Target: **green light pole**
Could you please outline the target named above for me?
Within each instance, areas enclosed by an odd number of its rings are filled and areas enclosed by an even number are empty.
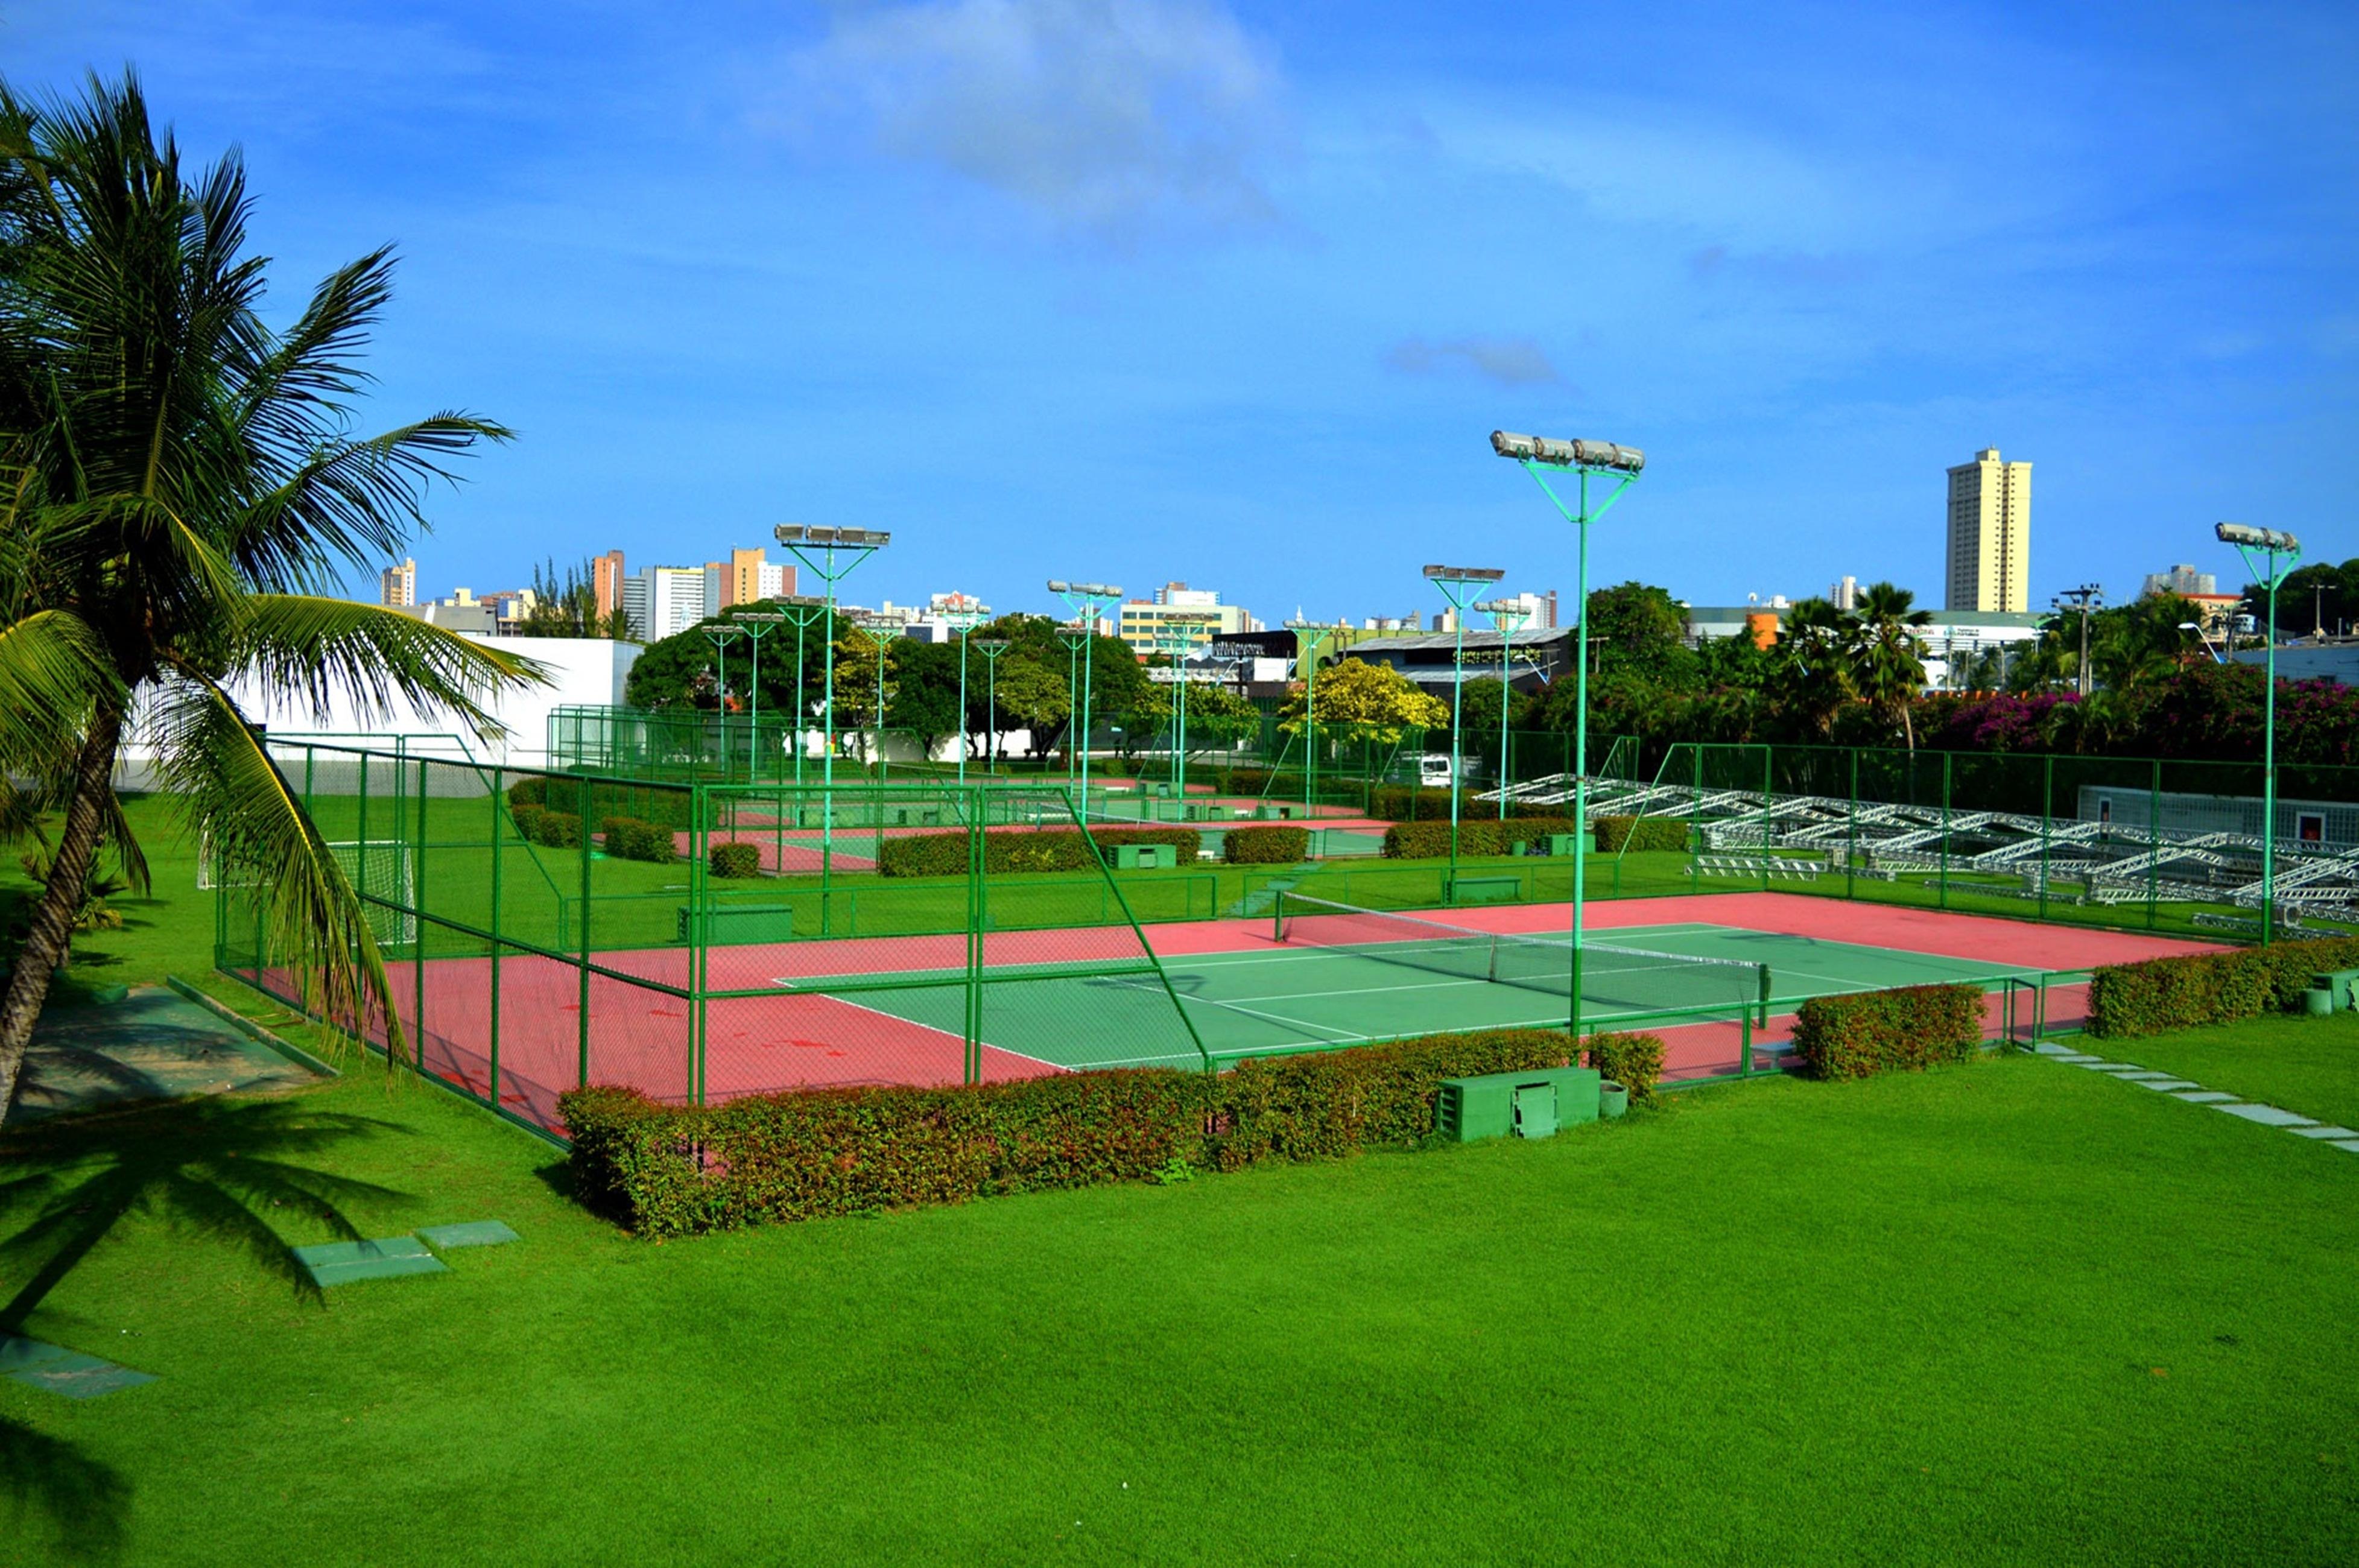
[[[795,768],[795,783],[799,787],[802,784],[808,710],[803,698],[805,670],[805,640],[808,630],[823,622],[828,613],[827,600],[816,597],[797,595],[772,600],[781,607],[780,615],[796,628],[796,673],[794,686],[794,732],[792,737]]]
[[[964,784],[971,737],[967,707],[967,654],[969,636],[981,621],[983,612],[979,610],[962,609],[946,612],[942,617],[945,623],[957,631],[960,646],[959,727],[959,745],[957,780],[961,786]]]
[[[1305,738],[1306,746],[1304,802],[1306,821],[1315,816],[1316,741],[1315,722],[1315,683],[1318,649],[1340,629],[1298,620],[1285,622],[1285,628],[1296,633],[1298,648],[1298,664],[1306,671]]]
[[[973,645],[984,653],[987,665],[987,686],[986,714],[987,718],[986,773],[996,778],[996,726],[995,683],[996,663],[1012,644],[1005,638],[975,639]]]
[[[1504,822],[1507,814],[1507,790],[1509,779],[1510,702],[1512,692],[1512,635],[1529,620],[1532,612],[1517,600],[1497,600],[1475,604],[1473,609],[1489,616],[1502,637],[1501,668],[1502,694],[1501,719],[1502,728],[1500,768],[1498,777],[1499,819]]]
[[[759,762],[763,744],[759,726],[759,646],[761,639],[785,622],[785,615],[777,612],[750,611],[739,613],[735,618],[752,644],[752,667],[749,729],[749,782],[757,782]]]
[[[2215,525],[2215,537],[2236,547],[2247,569],[2267,590],[2267,614],[2266,622],[2264,810],[2262,853],[2262,944],[2270,944],[2276,914],[2274,893],[2274,848],[2277,830],[2276,806],[2277,775],[2274,757],[2277,590],[2301,557],[2299,538],[2288,533],[2224,522]],[[2256,563],[2256,550],[2267,566],[2265,572]]]
[[[1565,519],[1576,525],[1579,539],[1576,602],[1578,608],[1575,799],[1571,1023],[1577,1037],[1581,1023],[1582,949],[1585,939],[1585,890],[1587,780],[1588,650],[1587,600],[1589,528],[1635,481],[1646,466],[1642,451],[1603,441],[1555,439],[1494,431],[1490,439],[1495,454],[1519,462]],[[1569,505],[1550,482],[1550,470],[1578,474],[1577,504]],[[1593,507],[1591,500],[1592,475],[1615,481],[1614,488]]]
[[[886,680],[887,655],[891,640],[871,626],[861,630],[872,643],[876,662],[876,687],[875,713],[875,746],[873,766],[879,783],[887,776],[885,747],[886,703]]]
[[[1075,720],[1080,713],[1081,680],[1079,659],[1082,649],[1089,640],[1090,632],[1059,628],[1056,635],[1069,648],[1068,720],[1068,735],[1065,747],[1069,784],[1074,777],[1075,761],[1073,740]]]
[[[825,648],[823,695],[823,752],[822,872],[832,863],[833,732],[833,611],[841,579],[875,552],[890,544],[889,531],[783,524],[775,527],[774,536],[808,568],[818,574],[828,586],[824,600],[829,620]],[[839,564],[839,556],[849,557]]]
[[[1101,608],[1121,601],[1121,589],[1110,585],[1049,579],[1048,589],[1064,600],[1080,623],[1083,634],[1078,645],[1081,650],[1081,712],[1080,808],[1085,821],[1089,813],[1089,746],[1094,641]]]
[[[1451,619],[1455,633],[1451,719],[1450,902],[1455,903],[1460,830],[1464,628],[1464,616],[1477,592],[1492,588],[1505,577],[1505,570],[1430,565],[1424,567],[1423,576],[1434,584],[1452,607]]]
[[[716,676],[716,712],[720,729],[721,772],[724,781],[729,777],[731,759],[727,721],[725,670],[725,648],[727,643],[744,633],[732,622],[704,628],[703,633],[715,648],[718,669]]]

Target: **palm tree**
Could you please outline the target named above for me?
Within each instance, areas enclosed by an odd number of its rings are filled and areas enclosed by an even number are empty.
[[[227,688],[237,679],[319,708],[340,689],[379,714],[399,702],[451,714],[484,737],[499,731],[484,703],[503,686],[538,677],[538,667],[400,614],[330,597],[340,572],[395,557],[425,523],[421,506],[450,460],[506,430],[450,411],[364,438],[350,432],[351,402],[366,384],[355,358],[389,295],[391,253],[381,249],[328,275],[284,333],[260,320],[265,261],[242,254],[250,204],[234,153],[187,179],[169,133],[158,142],[136,80],[90,81],[81,100],[27,103],[0,84],[0,749],[65,810],[46,885],[0,1003],[1,1117],[103,836],[138,884],[146,865],[110,783],[133,714],[186,824],[269,889],[269,937],[304,973],[305,1000],[334,1020],[357,1025],[378,1011],[398,1043],[383,965],[350,882]]]
[[[1830,732],[1837,710],[1855,696],[1850,653],[1854,626],[1847,615],[1824,598],[1813,596],[1799,600],[1788,609],[1778,650],[1789,699],[1821,736]]]
[[[1888,719],[1898,718],[1909,750],[1914,750],[1913,708],[1927,681],[1919,631],[1931,622],[1930,612],[1914,609],[1913,593],[1886,580],[1871,584],[1862,591],[1852,621],[1850,648],[1853,683],[1862,699]]]

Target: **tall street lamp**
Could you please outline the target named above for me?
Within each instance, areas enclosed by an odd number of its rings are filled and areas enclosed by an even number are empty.
[[[1317,758],[1315,727],[1315,682],[1318,652],[1322,644],[1343,628],[1296,620],[1285,622],[1285,628],[1296,633],[1298,652],[1297,664],[1306,670],[1305,742],[1306,747],[1304,804],[1306,820],[1315,815],[1315,777]]]
[[[2051,606],[2060,615],[2071,610],[2080,616],[2080,651],[2076,667],[2076,687],[2079,695],[2084,698],[2092,693],[2092,683],[2089,658],[2090,617],[2093,611],[2104,607],[2100,586],[2093,584],[2085,584],[2063,590],[2051,600]]]
[[[1571,1024],[1576,1036],[1580,1029],[1585,913],[1589,633],[1587,620],[1589,528],[1636,480],[1646,466],[1643,451],[1609,442],[1538,438],[1495,430],[1490,438],[1495,455],[1519,462],[1562,516],[1576,526],[1579,539],[1576,602],[1579,607],[1577,669],[1575,802],[1571,973]],[[1576,501],[1570,505],[1551,481],[1569,471],[1578,476]],[[1614,488],[1593,506],[1591,493],[1593,477],[1602,483],[1612,479]]]
[[[1060,627],[1056,632],[1057,638],[1069,648],[1069,660],[1067,735],[1064,749],[1066,753],[1069,785],[1075,775],[1075,752],[1073,741],[1076,721],[1081,714],[1082,682],[1079,659],[1092,634],[1086,627],[1078,629]]]
[[[808,709],[804,703],[805,644],[807,631],[824,622],[829,613],[827,600],[815,596],[795,595],[770,600],[779,607],[778,614],[796,628],[796,671],[793,690],[795,782],[799,787],[802,783]]]
[[[1449,901],[1455,903],[1461,811],[1462,723],[1463,675],[1464,619],[1476,593],[1495,587],[1506,575],[1503,569],[1426,565],[1423,577],[1433,583],[1452,607],[1451,619],[1455,633],[1451,714],[1451,817],[1450,863],[1451,883]]]
[[[942,617],[943,622],[957,633],[960,645],[959,730],[957,781],[961,785],[964,784],[971,738],[967,703],[967,652],[970,634],[982,620],[980,610],[962,609],[945,612]]]
[[[1531,616],[1532,611],[1518,600],[1502,599],[1477,603],[1472,608],[1489,616],[1501,635],[1502,729],[1500,766],[1498,774],[1499,818],[1504,822],[1507,814],[1507,789],[1509,778],[1510,707],[1512,678],[1512,636]]]
[[[974,639],[973,645],[984,653],[987,665],[987,685],[986,715],[987,719],[986,773],[996,778],[996,730],[995,680],[996,664],[1011,644],[1006,638]]]
[[[822,803],[822,872],[832,863],[833,730],[833,613],[841,580],[876,551],[890,545],[890,531],[853,528],[780,524],[774,529],[774,535],[801,564],[820,576],[826,585],[824,601],[829,617],[824,662],[822,784],[827,793]]]
[[[745,629],[745,634],[752,644],[752,668],[749,730],[749,782],[757,780],[760,755],[763,744],[759,726],[759,645],[761,638],[786,622],[783,613],[768,611],[740,612],[734,620]]]
[[[725,668],[725,649],[728,643],[744,634],[733,622],[704,628],[703,633],[715,648],[718,669],[716,675],[716,709],[720,729],[721,772],[724,781],[730,776],[731,754],[727,721]]]
[[[1089,812],[1089,747],[1095,629],[1102,608],[1120,601],[1122,589],[1111,585],[1049,579],[1046,587],[1064,600],[1081,624],[1084,635],[1079,643],[1081,666],[1081,714],[1080,808],[1085,821]]]
[[[1198,634],[1218,625],[1215,617],[1165,617],[1158,624],[1155,640],[1158,649],[1166,654],[1172,681],[1172,696],[1169,729],[1172,748],[1172,788],[1175,800],[1184,803],[1188,680],[1184,656],[1194,646]]]
[[[2298,538],[2289,533],[2222,521],[2215,527],[2215,537],[2236,547],[2249,573],[2267,589],[2265,665],[2265,726],[2262,942],[2268,946],[2276,915],[2274,895],[2274,847],[2277,831],[2276,808],[2277,775],[2274,758],[2275,658],[2277,638],[2277,597],[2278,589],[2299,560],[2301,552]],[[2256,565],[2256,551],[2267,568]]]

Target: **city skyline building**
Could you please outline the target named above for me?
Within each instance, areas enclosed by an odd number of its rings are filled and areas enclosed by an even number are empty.
[[[1979,450],[1971,461],[1948,469],[1946,609],[1954,611],[2024,613],[2027,605],[2032,463],[2026,461],[2006,461],[1995,446]]]
[[[397,566],[389,567],[381,573],[380,603],[385,606],[401,608],[414,607],[417,603],[417,563],[412,557]]]
[[[596,611],[603,618],[624,607],[624,552],[617,547],[592,558],[592,583]]]

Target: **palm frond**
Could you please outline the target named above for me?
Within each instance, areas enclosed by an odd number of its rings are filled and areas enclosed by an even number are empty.
[[[362,903],[345,872],[243,714],[225,692],[211,680],[185,674],[158,686],[155,724],[160,773],[190,827],[202,835],[226,864],[252,871],[264,892],[263,933],[274,959],[293,970],[306,1009],[364,1037],[371,1023],[382,1022],[392,1062],[403,1057],[402,1031],[384,962]]]
[[[429,526],[423,512],[428,492],[435,481],[457,482],[448,462],[484,441],[506,442],[513,433],[495,423],[457,411],[445,411],[364,439],[314,439],[302,458],[277,482],[255,497],[236,524],[232,553],[256,587],[276,591],[320,589],[338,566],[374,563],[397,556],[414,535]],[[291,440],[291,432],[272,439]]]
[[[534,660],[490,647],[393,610],[341,600],[299,595],[258,594],[245,597],[231,664],[255,676],[269,692],[305,702],[324,720],[333,696],[347,693],[360,707],[364,719],[397,718],[396,698],[422,713],[447,711],[459,717],[477,737],[489,741],[505,732],[484,701],[504,688],[547,682],[547,669]]]
[[[122,687],[94,633],[79,616],[62,609],[39,611],[0,627],[0,753],[10,760],[11,771],[40,776],[61,771],[70,764],[79,735],[96,702],[123,700]]]

